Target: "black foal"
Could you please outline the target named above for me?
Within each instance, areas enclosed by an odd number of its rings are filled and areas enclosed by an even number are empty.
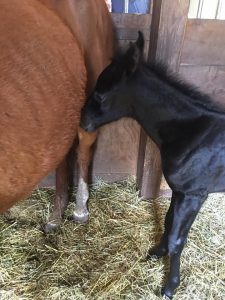
[[[209,96],[199,92],[193,87],[176,78],[166,68],[156,64],[147,64],[142,61],[144,41],[140,32],[136,43],[131,44],[126,53],[118,55],[99,77],[95,90],[84,107],[81,122],[82,127],[88,131],[94,130],[100,126],[124,117],[130,117],[136,119],[158,146],[160,150],[164,175],[172,191],[171,203],[165,221],[165,230],[160,243],[157,247],[149,251],[149,256],[154,255],[160,257],[170,254],[170,269],[167,282],[163,290],[165,297],[172,298],[175,290],[180,284],[180,257],[189,231],[193,222],[208,194],[209,193],[223,191],[225,187],[225,109],[212,101]]]

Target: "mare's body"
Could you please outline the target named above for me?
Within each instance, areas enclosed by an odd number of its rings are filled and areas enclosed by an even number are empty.
[[[159,65],[149,65],[142,62],[142,55],[144,43],[142,35],[140,33],[137,42],[131,45],[125,54],[118,55],[107,68],[103,71],[98,80],[95,90],[85,105],[81,121],[82,127],[88,131],[95,130],[100,126],[124,117],[130,117],[136,119],[158,146],[161,154],[163,171],[166,179],[172,190],[171,204],[166,216],[164,233],[158,246],[149,251],[148,257],[155,255],[159,257],[170,254],[170,269],[167,282],[162,294],[171,299],[175,290],[180,284],[180,257],[190,228],[208,193],[221,191],[225,190],[225,108],[216,104],[206,95],[197,91],[194,87],[186,84],[173,76],[164,68]]]
[[[0,5],[0,16],[1,20],[0,29],[0,64],[1,68],[0,77],[0,213],[4,212],[17,201],[26,197],[44,176],[56,168],[56,195],[52,214],[45,230],[53,228],[60,222],[68,201],[68,166],[69,160],[67,155],[79,132],[80,141],[79,152],[80,182],[77,197],[77,206],[74,218],[80,221],[85,221],[88,217],[86,202],[88,197],[87,182],[87,173],[91,155],[90,148],[96,137],[96,133],[86,133],[79,128],[80,113],[85,100],[86,96],[94,86],[98,75],[113,55],[113,30],[111,18],[104,0],[84,0],[80,1],[70,0],[9,0],[1,0]],[[89,46],[95,44],[96,48]]]
[[[1,20],[0,29],[0,114],[0,212],[2,213],[15,202],[27,196],[42,178],[55,168],[62,161],[73,141],[75,131],[79,124],[79,113],[85,98],[86,74],[84,58],[80,43],[74,39],[73,35],[55,14],[37,1],[31,0],[12,1],[2,0],[0,4],[0,16]]]

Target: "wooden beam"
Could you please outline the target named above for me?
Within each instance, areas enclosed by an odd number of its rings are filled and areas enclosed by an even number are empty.
[[[150,42],[148,60],[159,60],[169,66],[172,70],[177,72],[179,69],[180,59],[184,38],[189,6],[189,0],[155,0],[153,4],[152,19],[150,35]],[[160,154],[158,148],[149,137],[148,138],[142,130],[140,137],[140,141],[137,171],[137,183],[141,196],[147,198],[156,198],[159,194],[160,186],[162,175]]]

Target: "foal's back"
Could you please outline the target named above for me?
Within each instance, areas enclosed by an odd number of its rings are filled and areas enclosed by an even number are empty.
[[[159,77],[159,72],[153,75],[159,83],[158,90],[158,97],[163,99],[165,105],[160,104],[160,110],[167,108],[169,116],[171,110],[175,111],[165,123],[165,128],[160,129],[160,133],[162,140],[161,152],[163,161],[164,171],[168,181],[173,189],[186,191],[191,190],[205,190],[207,193],[225,191],[225,107],[217,103],[207,95],[199,91],[194,87],[170,75]],[[167,94],[171,95],[167,100]]]
[[[59,163],[67,152],[73,140],[79,120],[79,113],[84,100],[84,92],[86,81],[86,76],[83,58],[79,43],[56,15],[38,1],[34,0],[1,0],[0,5],[0,70],[0,187],[0,213],[12,205],[15,201],[23,198],[32,190],[39,181],[43,177]]]

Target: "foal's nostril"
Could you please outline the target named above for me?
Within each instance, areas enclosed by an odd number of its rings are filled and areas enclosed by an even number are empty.
[[[95,129],[95,127],[90,123],[86,125],[83,129],[88,132],[94,131]]]
[[[90,121],[86,121],[82,119],[81,118],[80,127],[86,131],[91,132],[89,131],[94,131],[95,129],[93,125]]]

